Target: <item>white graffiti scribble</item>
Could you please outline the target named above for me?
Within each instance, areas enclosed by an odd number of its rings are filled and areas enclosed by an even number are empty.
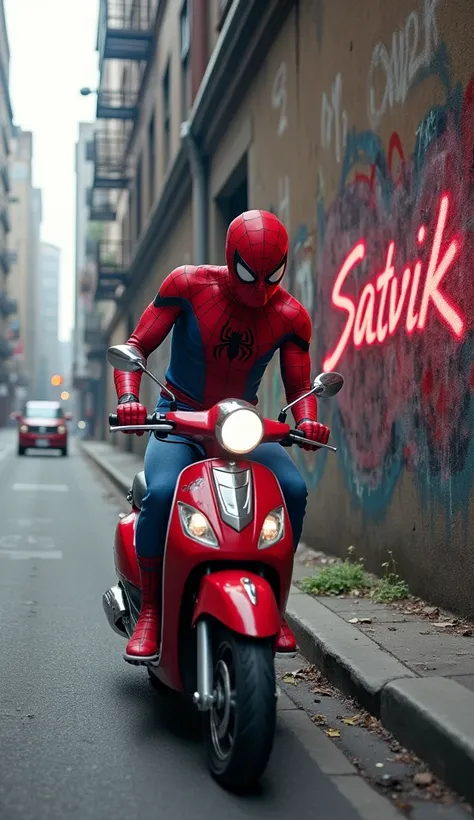
[[[278,216],[286,227],[288,230],[290,227],[290,184],[288,176],[278,178]]]
[[[272,107],[276,110],[280,110],[280,115],[277,132],[278,137],[282,135],[288,126],[287,109],[287,66],[285,62],[282,62],[277,71],[274,80],[272,90]]]
[[[392,34],[391,50],[382,42],[377,43],[373,51],[368,78],[368,95],[367,106],[369,122],[374,130],[378,127],[388,109],[392,109],[397,104],[403,104],[420,70],[431,62],[435,50],[439,42],[436,14],[437,8],[441,0],[422,0],[423,6],[422,11],[412,11],[407,17],[400,29]]]
[[[340,164],[347,138],[348,122],[348,118],[346,110],[342,110],[342,77],[339,72],[335,78],[329,97],[324,91],[322,95],[321,112],[321,144],[323,148],[328,149],[334,147],[336,161]]]
[[[298,290],[299,298],[312,317],[314,302],[314,255],[313,242],[311,236],[308,239],[295,247],[295,280]]]

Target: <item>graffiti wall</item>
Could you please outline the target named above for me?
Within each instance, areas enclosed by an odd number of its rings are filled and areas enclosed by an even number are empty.
[[[472,546],[474,455],[474,72],[474,3],[470,0],[401,0],[397,3],[322,1],[300,2],[274,58],[274,77],[267,105],[272,124],[278,171],[272,176],[262,152],[255,192],[285,220],[293,240],[289,287],[311,312],[314,330],[312,353],[315,370],[340,370],[346,383],[337,401],[320,408],[320,417],[330,425],[339,450],[336,457],[297,455],[312,493],[305,540],[343,554],[352,543],[373,569],[378,569],[390,548],[414,592],[473,615],[474,550]],[[269,374],[264,391],[267,406],[277,406],[282,398],[278,368]]]

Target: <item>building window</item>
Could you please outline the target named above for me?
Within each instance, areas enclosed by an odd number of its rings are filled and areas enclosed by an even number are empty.
[[[140,235],[142,227],[142,158],[140,157],[137,167],[136,182],[136,234],[137,240]]]
[[[184,0],[180,15],[180,36],[181,58],[181,117],[182,121],[187,121],[190,105],[190,73],[189,69],[190,59],[190,29],[189,6],[189,0]]]
[[[149,208],[152,207],[155,197],[156,162],[155,159],[155,116],[153,115],[150,121],[148,131],[148,169],[149,191]]]
[[[170,147],[171,135],[171,122],[170,99],[170,60],[168,60],[167,66],[164,74],[162,86],[163,98],[163,150],[164,168],[165,174],[170,161],[171,145]]]

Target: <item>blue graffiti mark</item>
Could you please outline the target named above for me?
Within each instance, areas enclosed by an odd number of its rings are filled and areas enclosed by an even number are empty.
[[[338,456],[346,486],[354,506],[361,506],[371,514],[371,518],[376,522],[383,519],[387,507],[392,500],[396,485],[404,466],[404,459],[401,447],[385,458],[385,462],[383,466],[383,480],[377,484],[370,481],[366,475],[361,476],[348,444],[341,415],[338,411],[333,414],[332,425],[332,431],[338,450]]]

